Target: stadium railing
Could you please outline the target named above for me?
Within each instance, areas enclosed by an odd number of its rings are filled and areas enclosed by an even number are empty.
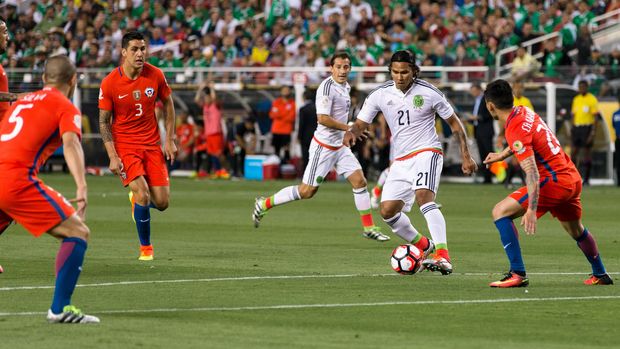
[[[620,35],[620,8],[593,18],[589,25],[590,31],[595,44],[600,47],[613,45],[618,43],[618,35]],[[520,46],[526,48],[527,52],[535,58],[539,59],[543,56],[543,52],[533,52],[534,47],[546,41],[558,38],[557,46],[562,48],[562,39],[559,32],[553,32],[524,42],[520,45],[511,46],[500,50],[496,56],[495,69],[496,77],[505,77],[509,75],[512,68],[512,62],[501,64],[507,60],[509,56],[514,56],[514,54]],[[569,51],[569,56],[573,57],[577,54],[577,50],[573,49]],[[610,51],[606,49],[603,51],[607,52]]]
[[[254,112],[261,101],[271,101],[277,97],[279,87],[284,84],[294,86],[297,107],[304,105],[303,94],[307,87],[317,87],[321,80],[329,74],[327,68],[321,69],[302,67],[271,67],[267,68],[250,67],[240,68],[163,69],[174,92],[176,107],[190,112],[189,114],[201,118],[201,110],[195,105],[193,98],[196,90],[201,83],[209,79],[215,80],[219,98],[223,101],[225,116],[238,120],[249,113]],[[84,145],[87,156],[87,164],[94,166],[107,166],[108,161],[103,148],[98,130],[98,99],[100,82],[109,73],[110,69],[78,69],[79,81],[77,91],[74,95],[74,102],[84,113]],[[551,129],[558,130],[558,136],[562,144],[567,145],[571,142],[566,135],[566,111],[570,111],[571,100],[576,93],[571,81],[564,82],[559,79],[543,80],[527,83],[525,95],[531,99],[537,112],[546,120]],[[487,82],[493,80],[494,74],[491,68],[482,66],[472,67],[422,67],[421,77],[431,81],[444,91],[459,113],[471,111],[474,103],[468,92],[472,81]],[[594,177],[606,183],[613,180],[612,145],[609,129],[605,123],[601,123],[602,132],[598,132],[595,147]],[[390,78],[385,67],[353,67],[350,82],[363,95]],[[34,90],[41,87],[41,72],[28,69],[7,69],[11,91],[21,92]],[[564,80],[574,80],[575,68],[570,67],[559,73],[563,77],[572,77]],[[268,130],[259,135],[264,143],[268,144]]]

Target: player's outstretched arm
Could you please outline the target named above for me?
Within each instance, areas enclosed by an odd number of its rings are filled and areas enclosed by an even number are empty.
[[[472,175],[477,171],[478,167],[476,163],[472,157],[467,143],[467,138],[465,129],[462,123],[455,113],[446,120],[448,123],[454,136],[456,137],[459,143],[463,162],[462,163],[462,170],[464,174],[468,175]]]
[[[368,137],[367,129],[369,126],[369,124],[359,119],[357,119],[350,128],[347,129],[343,140],[343,144],[348,147],[355,146],[357,139],[364,139]]]
[[[113,139],[111,128],[112,112],[106,110],[100,109],[99,121],[100,127],[100,133],[102,137],[103,142],[110,160],[109,168],[113,174],[120,176],[123,168],[122,162],[115,149]]]
[[[535,155],[531,155],[520,162],[519,163],[525,175],[525,180],[528,192],[528,207],[526,212],[522,218],[520,223],[524,228],[527,235],[535,234],[536,230],[537,217],[536,215],[540,188],[539,183],[540,177],[534,156]]]
[[[163,100],[164,107],[165,113],[165,118],[166,138],[164,146],[164,150],[166,158],[172,164],[176,158],[177,152],[175,126],[176,128],[176,117],[174,107],[174,103],[172,97],[172,93],[168,97]],[[212,88],[212,95],[216,94],[214,93]]]
[[[70,172],[72,175],[76,184],[76,194],[75,201],[78,207],[77,214],[84,222],[86,218],[85,213],[87,205],[87,185],[85,177],[85,166],[83,149],[79,138],[77,134],[73,132],[65,132],[62,136],[64,157]]]
[[[501,161],[511,156],[512,152],[510,148],[506,147],[503,151],[499,152],[490,153],[488,154],[483,162],[487,166],[495,162]]]

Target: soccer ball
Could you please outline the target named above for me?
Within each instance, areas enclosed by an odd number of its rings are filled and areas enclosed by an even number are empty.
[[[390,258],[392,269],[397,272],[401,274],[408,275],[412,275],[419,271],[423,257],[423,253],[416,247],[407,243],[406,245],[401,245],[394,249]]]

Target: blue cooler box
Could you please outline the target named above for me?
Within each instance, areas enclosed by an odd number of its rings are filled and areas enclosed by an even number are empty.
[[[263,181],[263,164],[268,157],[265,155],[246,155],[244,163],[244,175],[245,179],[252,180],[258,180]]]

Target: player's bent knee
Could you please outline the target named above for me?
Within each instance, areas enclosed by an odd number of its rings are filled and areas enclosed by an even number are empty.
[[[154,201],[153,204],[154,204],[156,209],[160,211],[165,211],[169,206],[169,200],[165,200]]]
[[[76,237],[78,237],[83,239],[86,241],[88,241],[90,236],[90,229],[83,223],[82,223],[76,231]]]
[[[151,202],[151,196],[148,190],[142,191],[144,190],[139,190],[138,192],[134,192],[134,198],[135,202],[139,204],[139,205],[146,206]]]
[[[386,205],[381,205],[380,210],[380,215],[381,215],[383,219],[388,219],[394,217],[399,211],[392,207],[384,206]]]
[[[508,216],[506,211],[501,203],[497,203],[492,210],[492,216],[494,221],[495,221],[504,217]]]
[[[309,199],[313,197],[317,192],[318,191],[318,187],[303,186],[300,186],[299,189],[299,193],[301,198],[304,199]]]

